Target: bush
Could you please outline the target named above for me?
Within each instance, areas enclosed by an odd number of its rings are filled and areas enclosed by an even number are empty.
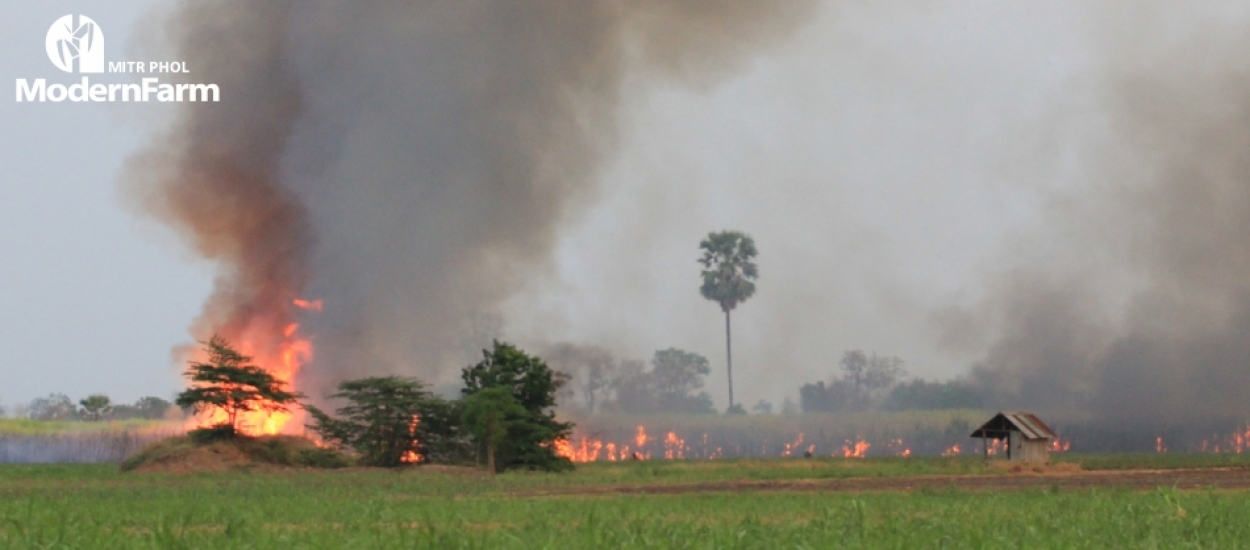
[[[351,449],[360,455],[361,463],[372,466],[395,467],[414,460],[449,462],[457,458],[468,458],[467,447],[453,416],[454,407],[428,391],[423,383],[416,379],[388,376],[345,381],[339,384],[338,391],[329,397],[345,400],[348,404],[336,409],[336,418],[313,406],[305,407],[316,422],[310,427],[326,441],[336,446]],[[467,449],[456,453],[457,448]]]
[[[520,415],[510,415],[506,420],[507,434],[497,449],[497,467],[502,470],[520,468],[556,471],[573,469],[571,461],[555,454],[555,442],[569,437],[574,424],[556,421],[554,412],[556,392],[566,383],[566,378],[558,375],[539,358],[525,353],[512,345],[495,341],[493,350],[483,350],[484,358],[478,364],[465,368],[461,375],[466,387],[462,391],[466,398],[489,388],[506,388],[525,412]],[[478,438],[479,445],[485,443]]]
[[[238,435],[233,426],[234,425],[224,423],[208,427],[199,428],[189,431],[187,435],[194,444],[201,445],[206,445],[214,442],[231,440],[243,436]]]

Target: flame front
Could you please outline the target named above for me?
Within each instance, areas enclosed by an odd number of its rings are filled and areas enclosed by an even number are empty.
[[[847,440],[845,445],[842,448],[842,456],[846,458],[864,458],[872,445],[860,438],[855,441]]]
[[[314,358],[313,341],[300,332],[300,324],[293,320],[297,312],[320,312],[323,305],[321,300],[310,301],[297,299],[290,303],[296,310],[283,312],[282,319],[256,320],[241,328],[221,327],[219,331],[239,352],[252,358],[252,363],[271,374],[289,390],[297,390],[296,378],[302,367]],[[299,433],[303,422],[291,422],[302,418],[303,410],[295,409],[288,412],[276,412],[252,411],[239,413],[239,430],[246,435],[273,435],[281,433]],[[204,427],[227,422],[225,411],[215,410],[197,415],[188,420],[187,428]]]

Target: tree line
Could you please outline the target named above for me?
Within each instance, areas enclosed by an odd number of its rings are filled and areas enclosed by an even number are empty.
[[[76,402],[63,393],[52,393],[47,396],[34,399],[29,403],[15,406],[10,410],[0,407],[0,417],[11,415],[18,418],[27,418],[40,421],[105,421],[138,419],[157,420],[180,414],[173,403],[163,398],[152,396],[142,397],[132,404],[115,403],[106,394],[93,394],[81,399]]]
[[[992,401],[982,387],[963,380],[929,381],[921,379],[905,380],[907,373],[902,359],[865,353],[860,349],[845,352],[839,363],[839,368],[828,384],[824,381],[803,384],[800,388],[800,407],[803,412],[848,412],[874,410],[931,410],[964,408],[975,409],[989,405]]]
[[[676,348],[657,350],[649,361],[635,360],[618,360],[608,351],[598,347],[563,344],[552,347],[546,354],[559,370],[568,374],[571,385],[563,394],[562,405],[581,414],[612,413],[639,414],[715,414],[716,410],[709,394],[702,389],[710,372],[709,360],[700,354]]]
[[[507,343],[496,341],[479,362],[462,369],[463,388],[458,399],[446,399],[432,393],[420,379],[396,376],[374,377],[342,381],[330,397],[343,405],[331,412],[302,402],[305,396],[287,389],[285,384],[230,346],[225,339],[215,336],[205,346],[205,360],[191,363],[184,374],[192,385],[178,396],[176,404],[203,413],[221,413],[221,422],[192,430],[189,436],[199,444],[244,437],[246,413],[277,413],[303,406],[313,421],[307,426],[333,449],[356,456],[360,465],[389,467],[414,462],[456,464],[485,462],[491,472],[517,468],[556,471],[572,468],[572,462],[556,453],[556,442],[568,438],[574,424],[555,419],[555,396],[567,380],[541,360]]]

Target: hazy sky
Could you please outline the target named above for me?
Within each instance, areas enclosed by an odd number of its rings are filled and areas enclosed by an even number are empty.
[[[0,190],[0,380],[0,404],[11,405],[56,391],[77,399],[91,392],[104,392],[124,402],[149,394],[169,396],[179,381],[170,359],[170,345],[186,339],[186,328],[210,287],[211,268],[189,257],[164,230],[136,216],[120,202],[114,179],[127,155],[146,139],[141,120],[163,114],[155,104],[126,110],[110,104],[16,103],[13,94],[15,78],[64,79],[44,53],[44,37],[51,23],[67,13],[86,13],[104,30],[107,60],[129,60],[125,46],[137,21],[152,9],[153,2],[18,1],[0,6],[0,73],[8,91],[0,105]],[[115,82],[117,77],[105,74],[92,77],[95,82]]]
[[[1052,207],[1081,195],[1079,149],[1099,135],[1095,71],[1123,11],[1110,16],[1088,2],[996,2],[988,1],[832,2],[789,40],[759,53],[740,73],[713,87],[661,84],[626,98],[619,110],[621,149],[601,175],[594,201],[565,221],[554,269],[506,304],[504,335],[532,346],[559,340],[604,345],[625,356],[644,357],[672,345],[704,353],[715,367],[708,387],[723,407],[723,323],[718,307],[697,295],[697,243],[708,231],[731,227],[754,235],[760,250],[759,293],[735,311],[735,388],[741,402],[797,396],[799,383],[829,377],[842,350],[859,348],[904,358],[913,374],[934,378],[957,375],[979,356],[974,345],[943,343],[935,313],[979,300],[987,274],[1008,267],[1002,259],[1026,256],[1020,236],[1044,251],[1049,235],[1063,233]],[[10,405],[55,391],[77,398],[99,391],[125,402],[147,394],[170,395],[179,385],[169,349],[188,340],[186,329],[211,287],[212,266],[191,256],[170,233],[119,201],[115,182],[120,165],[148,138],[143,121],[169,115],[157,105],[19,104],[6,94],[0,104],[0,404]],[[99,3],[19,0],[0,7],[0,80],[61,77],[45,56],[42,42],[50,22],[67,13],[85,13],[105,30],[108,60],[132,59],[136,24],[162,2]],[[1245,13],[1217,2],[1200,9],[1157,1],[1142,11],[1167,13],[1168,33],[1136,37],[1141,40],[1182,40],[1215,21],[1244,20]]]

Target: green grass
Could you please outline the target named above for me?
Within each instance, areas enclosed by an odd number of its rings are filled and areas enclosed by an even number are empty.
[[[579,465],[576,475],[557,478],[554,482],[561,485],[614,484],[673,484],[719,482],[737,480],[839,479],[857,477],[894,477],[928,475],[969,475],[1001,472],[987,467],[982,459],[971,457],[877,457],[869,459],[817,458],[805,459],[653,460],[649,461],[599,462]]]
[[[1092,454],[1071,454],[1057,453],[1052,455],[1052,462],[1075,462],[1081,465],[1083,469],[1092,470],[1212,468],[1243,468],[1250,467],[1250,454],[1177,453]]]
[[[669,495],[559,494],[567,489],[622,484],[688,483],[741,479],[810,478],[825,475],[888,476],[985,471],[976,460],[967,459],[767,460],[594,464],[568,474],[510,473],[493,478],[475,473],[361,470],[183,475],[120,473],[115,465],[0,466],[0,548],[856,548],[1238,548],[1250,546],[1250,499],[1244,491],[1117,490],[986,492],[928,490],[911,493],[716,492]]]

